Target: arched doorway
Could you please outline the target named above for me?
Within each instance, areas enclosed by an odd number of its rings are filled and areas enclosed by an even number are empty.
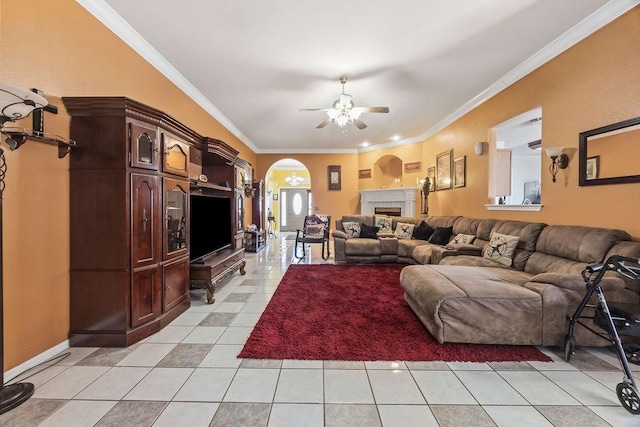
[[[292,232],[303,227],[304,217],[310,213],[311,205],[311,177],[309,171],[304,164],[294,159],[281,159],[273,164],[266,173],[265,186],[265,212],[267,212],[268,230],[274,235],[276,230],[286,232]]]
[[[382,188],[399,187],[403,174],[403,162],[399,157],[392,155],[384,155],[375,162],[374,167],[373,180],[374,188]]]

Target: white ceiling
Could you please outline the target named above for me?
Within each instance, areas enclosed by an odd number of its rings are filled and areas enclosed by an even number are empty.
[[[634,0],[465,0],[449,1],[423,0],[226,0],[77,0],[258,153],[333,152],[356,151],[365,140],[375,148],[422,140],[473,107],[638,3]],[[362,114],[361,119],[369,126],[362,131],[350,125],[344,133],[333,123],[320,130],[315,127],[327,117],[324,112],[299,112],[300,108],[328,108],[342,91],[338,80],[343,74],[349,77],[344,91],[352,95],[356,106],[389,106],[389,114]],[[389,143],[393,135],[398,135],[401,141]]]

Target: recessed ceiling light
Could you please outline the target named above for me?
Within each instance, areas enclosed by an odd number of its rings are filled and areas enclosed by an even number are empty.
[[[398,135],[394,135],[392,138],[393,141],[398,141],[401,137]]]
[[[362,147],[366,147],[370,145],[369,142],[366,141],[361,144]]]

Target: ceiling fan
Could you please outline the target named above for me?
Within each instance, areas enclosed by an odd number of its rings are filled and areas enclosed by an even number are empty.
[[[338,100],[333,103],[332,108],[301,109],[300,111],[326,111],[329,117],[319,124],[316,128],[322,128],[332,122],[336,123],[340,128],[344,128],[348,124],[353,124],[359,129],[363,129],[368,126],[359,119],[361,113],[389,113],[389,107],[355,107],[351,95],[344,93],[344,86],[347,80],[347,76],[342,76],[339,80],[342,85],[342,92]]]

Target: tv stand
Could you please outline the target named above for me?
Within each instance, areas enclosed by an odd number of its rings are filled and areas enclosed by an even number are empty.
[[[239,269],[241,275],[245,274],[245,266],[246,264],[244,252],[244,248],[233,249],[229,248],[220,251],[216,254],[210,257],[205,259],[203,263],[194,263],[190,264],[190,288],[206,289],[207,295],[207,302],[212,305],[215,300],[214,295],[215,287]]]

